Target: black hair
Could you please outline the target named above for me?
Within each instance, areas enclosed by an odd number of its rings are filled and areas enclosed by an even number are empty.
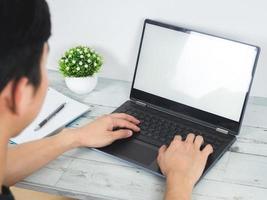
[[[27,77],[30,83],[36,88],[40,85],[41,75],[40,63],[44,45],[48,40],[51,34],[51,25],[49,8],[45,0],[0,0],[0,93],[10,81],[14,80],[15,82],[23,77]]]

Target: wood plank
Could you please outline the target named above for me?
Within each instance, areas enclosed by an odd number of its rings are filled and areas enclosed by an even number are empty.
[[[89,191],[94,194],[99,194],[116,198],[129,199],[161,199],[163,195],[165,184],[164,180],[154,175],[134,166],[116,165],[110,163],[92,160],[82,159],[75,159],[68,169],[60,179],[57,184],[58,187],[67,188],[78,192],[85,193]],[[228,152],[210,172],[205,177],[198,185],[197,187],[206,187],[205,185],[207,181],[226,185],[223,186],[231,190],[232,186],[242,188],[246,189],[250,187],[254,190],[260,190],[262,193],[267,191],[267,176],[262,174],[262,169],[267,169],[267,160],[262,157],[258,157],[235,153]],[[217,198],[225,197],[226,194],[219,191],[216,192]],[[205,191],[205,196],[214,196],[213,190]],[[245,191],[239,193],[240,198],[247,199]],[[233,192],[227,194],[228,199],[236,194]],[[195,196],[203,196],[204,194],[198,195],[198,189]],[[227,187],[230,183],[231,187]]]
[[[237,142],[235,142],[231,148],[231,151],[235,152],[251,154],[260,155],[266,157],[267,155],[267,133],[265,129],[260,128],[256,128],[248,126],[244,126],[242,132],[241,130],[241,134],[237,137]]]
[[[73,159],[72,157],[61,156],[59,157],[41,169],[29,176],[23,181],[32,183],[41,184],[49,186],[54,186],[62,175],[63,175],[64,172],[68,167],[71,163]]]
[[[246,186],[247,185],[233,184],[229,182],[219,182],[211,180],[203,180],[200,182],[202,183],[197,185],[193,192],[193,200],[261,200],[265,199],[267,192],[267,190],[262,188]]]
[[[263,101],[262,104],[263,105],[260,105],[256,103],[250,102],[252,103],[248,105],[246,110],[243,124],[247,126],[249,126],[257,128],[262,128],[266,130],[267,130],[267,107]],[[267,101],[266,99],[266,103],[267,105]]]

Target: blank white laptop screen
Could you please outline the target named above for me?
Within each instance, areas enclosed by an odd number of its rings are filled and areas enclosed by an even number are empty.
[[[145,32],[142,45],[134,84],[133,88],[149,93],[214,114],[223,117],[236,121],[239,121],[246,94],[248,90],[257,53],[256,47],[251,46],[195,32],[183,32],[161,27],[156,25],[146,24]]]

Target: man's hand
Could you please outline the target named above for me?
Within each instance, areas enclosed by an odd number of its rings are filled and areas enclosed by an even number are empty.
[[[133,131],[137,132],[141,130],[137,125],[141,122],[134,117],[127,114],[121,113],[116,113],[112,114],[103,116],[88,124],[80,128],[72,129],[68,130],[74,133],[74,137],[76,137],[78,142],[78,146],[94,147],[97,148],[106,146],[112,143],[116,140],[130,137],[133,133]],[[114,128],[124,128],[122,129],[114,131]]]
[[[194,186],[199,179],[202,174],[206,164],[208,156],[214,151],[211,145],[207,145],[201,152],[200,148],[203,143],[203,136],[196,136],[196,138],[194,134],[189,134],[184,142],[182,141],[181,136],[175,136],[175,137],[168,148],[164,145],[159,150],[158,159],[158,163],[160,167],[162,172],[167,178],[167,188],[166,199],[190,199],[191,193]]]

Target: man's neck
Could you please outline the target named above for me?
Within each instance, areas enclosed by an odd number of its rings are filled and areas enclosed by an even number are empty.
[[[18,122],[18,118],[7,110],[2,107],[0,107],[0,190],[1,192],[2,188],[1,186],[4,184],[5,178],[5,174],[7,158],[8,147],[9,139],[14,136],[16,135],[16,133],[20,132],[21,124],[19,120]],[[4,103],[0,101],[0,106],[1,104],[3,105]],[[13,125],[16,124],[16,126]]]
[[[0,188],[1,186],[0,191],[1,194],[2,192],[2,187],[4,179],[5,172],[6,166],[6,157],[8,145],[8,140],[6,136],[5,137],[4,133],[0,132]]]
[[[20,125],[18,121],[10,115],[6,114],[6,116],[4,112],[1,113],[1,109],[0,111],[1,115],[0,116],[0,136],[3,140],[3,137],[9,141],[10,137],[16,133],[18,131],[16,130],[19,125]],[[13,125],[16,124],[16,126]]]
[[[6,159],[8,147],[9,138],[12,133],[12,128],[8,126],[8,122],[7,124],[3,117],[4,116],[0,116],[0,191],[2,194],[2,186],[3,184],[6,167]]]

